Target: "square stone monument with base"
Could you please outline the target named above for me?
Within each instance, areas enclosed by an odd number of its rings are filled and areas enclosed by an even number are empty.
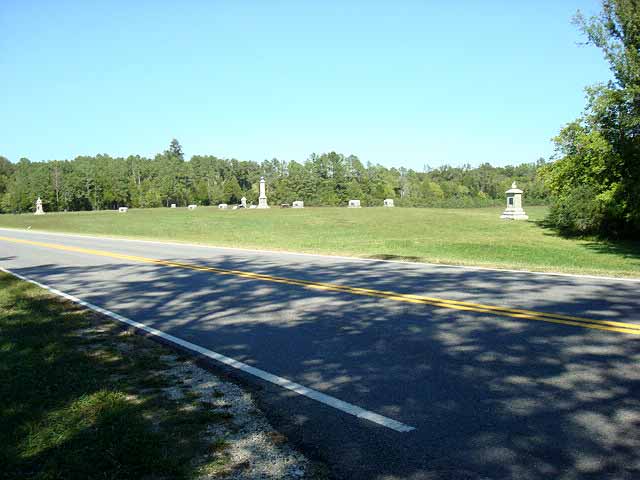
[[[522,207],[522,198],[523,190],[517,188],[516,182],[514,181],[510,189],[506,191],[507,199],[507,207],[500,217],[501,219],[520,220],[525,220],[529,218],[526,214]]]

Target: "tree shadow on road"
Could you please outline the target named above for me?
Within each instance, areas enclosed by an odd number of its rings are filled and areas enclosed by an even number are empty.
[[[369,479],[486,478],[498,479],[583,478],[637,478],[640,473],[640,374],[635,366],[640,360],[640,337],[623,334],[385,300],[185,269],[100,259],[93,266],[69,267],[50,265],[16,269],[17,273],[53,286],[64,279],[65,291],[207,348],[416,427],[414,432],[398,433],[336,411],[305,398],[260,382],[259,398],[276,425],[306,450],[330,464],[336,477]],[[629,282],[610,284],[569,277],[528,276],[515,272],[442,269],[437,274],[416,266],[336,261],[320,264],[307,259],[285,265],[271,257],[221,255],[214,260],[175,258],[176,262],[212,265],[218,268],[267,273],[284,277],[443,297],[628,322],[640,322],[637,284]],[[257,384],[237,372],[237,378]]]

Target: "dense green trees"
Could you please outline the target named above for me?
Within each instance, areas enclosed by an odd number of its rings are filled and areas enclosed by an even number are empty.
[[[544,202],[545,190],[536,172],[542,162],[511,167],[492,167],[488,163],[474,169],[469,166],[457,168],[447,166],[422,172],[362,163],[356,156],[345,156],[337,153],[313,154],[303,163],[273,159],[261,163],[218,158],[214,156],[194,156],[188,161],[184,160],[180,144],[175,139],[166,151],[151,159],[138,156],[115,158],[103,154],[92,157],[81,156],[71,160],[57,160],[46,162],[32,162],[23,158],[14,165],[0,156],[0,207],[3,212],[27,212],[33,210],[35,199],[40,195],[47,211],[114,209],[124,205],[132,207],[161,207],[175,203],[183,206],[188,204],[215,205],[219,203],[239,203],[241,197],[246,196],[249,202],[257,203],[259,178],[264,174],[268,183],[268,196],[272,204],[287,203],[300,199],[310,206],[328,206],[345,205],[350,198],[359,198],[364,205],[381,205],[384,198],[394,198],[398,206],[435,206],[454,207],[503,205],[504,193],[514,179],[526,190],[528,204]]]
[[[599,233],[609,236],[640,236],[640,3],[635,0],[604,0],[601,15],[587,20],[578,13],[576,21],[592,44],[602,49],[615,78],[607,84],[587,88],[587,106],[582,117],[564,127],[555,140],[560,159],[540,171],[555,199],[549,217],[550,222],[564,232],[575,234]]]

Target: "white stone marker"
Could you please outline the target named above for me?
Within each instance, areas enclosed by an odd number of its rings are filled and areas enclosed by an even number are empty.
[[[268,205],[267,201],[264,177],[261,177],[260,182],[260,186],[258,204],[257,208],[261,209],[265,209],[270,208]]]
[[[40,197],[38,197],[36,201],[36,211],[33,213],[36,215],[41,215],[45,214],[45,213],[42,206],[42,201]]]
[[[529,218],[526,214],[522,207],[522,197],[523,191],[517,188],[516,182],[514,181],[510,189],[505,192],[507,196],[507,207],[500,217],[501,219],[520,220],[525,220]]]
[[[252,205],[249,206],[249,209],[254,209],[258,208],[257,206],[252,204]]]
[[[361,208],[360,200],[349,200],[348,207],[349,208]]]
[[[128,211],[128,207],[119,207],[118,211],[120,212],[118,213],[127,213]]]
[[[247,204],[246,201],[247,201],[246,197],[243,196],[241,199],[241,208],[247,208]]]
[[[190,210],[193,210],[197,208],[197,205],[193,204],[189,204],[187,208]]]
[[[228,204],[224,203],[222,203],[218,205],[218,208],[221,209],[226,209],[228,208]]]
[[[172,205],[171,203],[171,208],[177,208],[177,206],[174,202]]]
[[[394,200],[392,199],[385,199],[383,202],[383,206],[386,207],[394,207]]]
[[[304,201],[294,201],[292,204],[292,208],[304,208]]]

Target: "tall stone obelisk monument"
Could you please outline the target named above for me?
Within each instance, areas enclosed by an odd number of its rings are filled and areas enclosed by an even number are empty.
[[[258,204],[257,208],[262,209],[270,208],[269,207],[267,201],[265,186],[265,181],[264,177],[261,177],[260,181],[259,194]]]

